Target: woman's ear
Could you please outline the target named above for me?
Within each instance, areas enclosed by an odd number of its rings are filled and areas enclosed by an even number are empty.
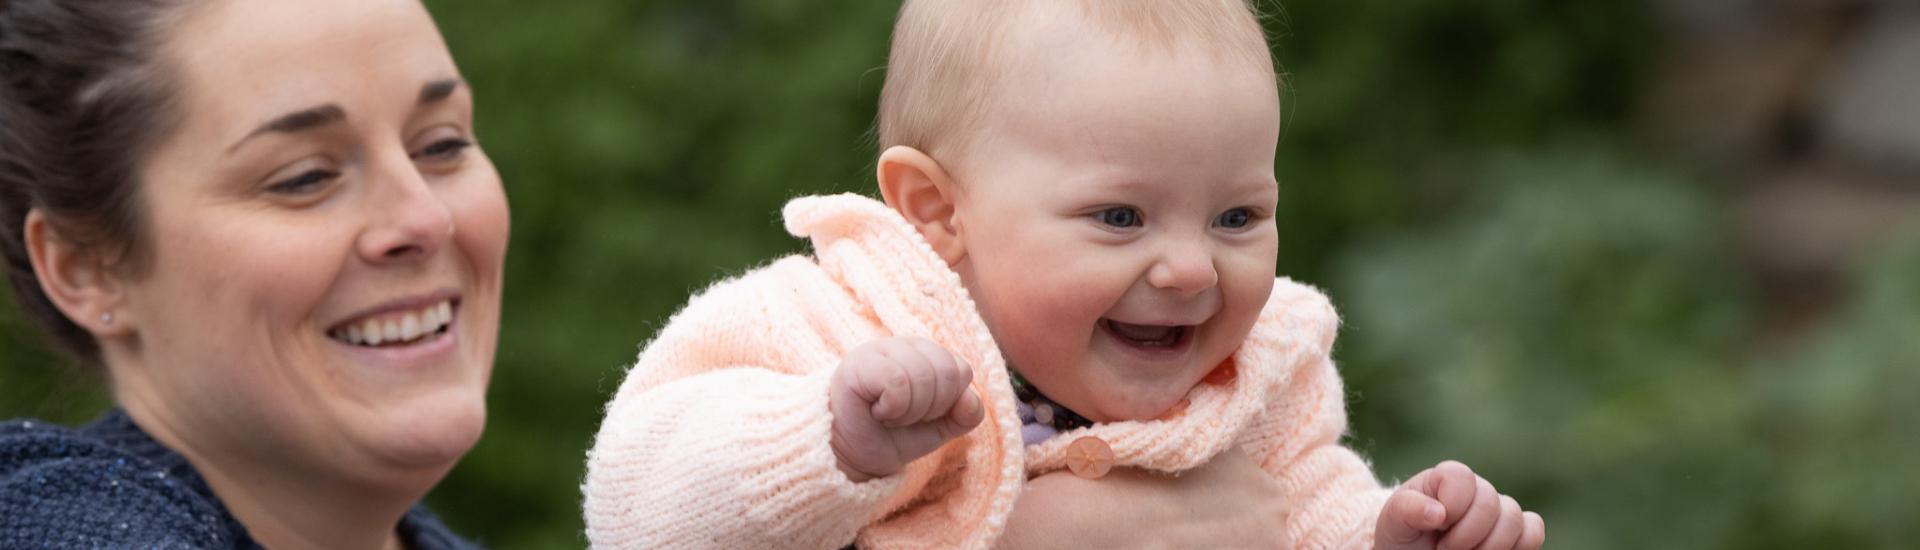
[[[33,209],[26,216],[23,234],[35,275],[43,292],[58,309],[77,325],[98,337],[126,334],[131,320],[125,308],[125,297],[122,285],[112,269],[112,258],[104,255],[95,247],[86,247],[60,234],[39,209]]]
[[[942,166],[928,155],[912,147],[894,145],[880,154],[876,172],[879,188],[886,203],[913,225],[939,256],[951,267],[966,257],[964,235],[957,217],[957,187]]]

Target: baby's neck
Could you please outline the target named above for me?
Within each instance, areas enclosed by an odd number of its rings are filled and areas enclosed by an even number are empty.
[[[1011,384],[1016,398],[1020,403],[1021,418],[1024,425],[1040,427],[1033,429],[1023,429],[1023,436],[1027,444],[1038,443],[1060,432],[1093,426],[1094,422],[1048,398],[1022,376],[1017,369],[1009,367],[1008,371]]]

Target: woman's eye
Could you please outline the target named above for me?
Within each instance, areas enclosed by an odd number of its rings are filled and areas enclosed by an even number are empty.
[[[1130,207],[1117,207],[1100,211],[1095,214],[1095,218],[1102,223],[1112,227],[1121,228],[1139,226],[1141,221],[1139,212],[1135,209]]]
[[[416,160],[428,159],[437,160],[448,160],[456,157],[465,149],[473,145],[469,139],[453,138],[435,142],[410,156]]]
[[[299,195],[308,193],[316,189],[322,184],[338,176],[337,172],[327,170],[315,169],[304,172],[297,176],[276,182],[268,186],[268,190],[273,193],[285,195]]]
[[[1245,208],[1234,208],[1223,213],[1216,219],[1216,224],[1221,227],[1232,229],[1245,228],[1252,220],[1252,212]]]

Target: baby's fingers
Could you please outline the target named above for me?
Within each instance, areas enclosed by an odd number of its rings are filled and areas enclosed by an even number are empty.
[[[1475,548],[1479,550],[1508,550],[1514,548],[1524,531],[1526,519],[1523,515],[1523,511],[1515,500],[1509,496],[1501,495],[1499,499],[1499,515],[1491,531],[1480,545]]]
[[[1444,525],[1451,527],[1460,522],[1469,510],[1469,506],[1474,502],[1480,479],[1470,468],[1460,462],[1448,460],[1423,473],[1425,484],[1423,492],[1436,499],[1445,507],[1447,517]]]
[[[970,387],[962,386],[962,393],[942,424],[947,428],[941,434],[949,439],[957,437],[970,431],[984,419],[984,408],[980,398]]]
[[[919,423],[939,414],[946,376],[941,373],[938,366],[913,344],[904,342],[901,346],[888,350],[890,354],[907,374],[911,385],[911,397],[910,404],[905,414],[897,420],[885,423],[890,427],[898,427]]]
[[[1523,550],[1536,550],[1543,545],[1545,536],[1544,520],[1540,515],[1534,512],[1524,512],[1523,532],[1516,548]]]
[[[1376,540],[1381,548],[1394,548],[1413,545],[1442,527],[1445,519],[1444,507],[1435,499],[1411,487],[1393,492],[1376,523]]]
[[[918,353],[936,385],[930,396],[930,407],[916,420],[921,422],[948,419],[964,396],[969,394],[973,373],[962,360],[932,341],[918,338],[908,341],[913,350]]]
[[[955,411],[964,411],[970,408],[972,417],[970,421],[963,422],[958,413],[946,417],[933,422],[926,422],[890,430],[897,453],[904,462],[910,462],[932,452],[947,442],[965,434],[978,425],[984,413],[978,399],[968,390],[966,398],[961,400],[961,405],[956,407]]]
[[[882,344],[874,349],[873,361],[867,367],[856,372],[862,384],[878,394],[873,397],[870,415],[884,426],[893,427],[901,424],[912,415],[916,390],[911,368],[896,358],[897,353]]]
[[[1493,529],[1500,515],[1501,500],[1499,495],[1490,482],[1476,476],[1475,491],[1473,499],[1464,517],[1451,526],[1435,547],[1439,550],[1465,550],[1477,547]]]

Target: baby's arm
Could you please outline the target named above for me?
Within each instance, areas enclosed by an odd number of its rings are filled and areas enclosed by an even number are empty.
[[[899,475],[858,482],[848,478],[832,445],[831,391],[845,342],[874,337],[838,320],[814,315],[835,305],[807,288],[812,266],[782,263],[716,286],[694,300],[649,344],[610,403],[590,455],[584,489],[588,538],[595,547],[702,548],[837,547],[850,543],[860,529],[885,513],[890,497],[903,486]]]
[[[1280,368],[1284,377],[1263,414],[1244,430],[1243,449],[1277,481],[1290,506],[1283,522],[1288,539],[1296,549],[1370,548],[1375,519],[1390,492],[1379,484],[1367,464],[1356,454],[1338,443],[1348,426],[1342,387],[1330,355],[1340,321],[1327,297],[1313,289],[1281,278],[1277,281],[1261,320],[1240,351],[1249,368]]]
[[[1278,482],[1294,507],[1284,523],[1289,537],[1297,548],[1538,548],[1544,536],[1544,525],[1537,514],[1522,511],[1513,499],[1498,494],[1491,485],[1459,463],[1447,462],[1421,473],[1393,492],[1380,487],[1367,464],[1354,452],[1338,444],[1347,424],[1341,383],[1329,355],[1337,325],[1331,306],[1319,293],[1279,292],[1267,311],[1286,319],[1292,341],[1251,340],[1248,345],[1265,350],[1289,350],[1295,365],[1278,397],[1252,429],[1247,449]],[[1441,508],[1437,518],[1430,515],[1429,504]]]
[[[1259,435],[1247,444],[1247,450],[1279,484],[1291,508],[1284,521],[1285,531],[1296,549],[1371,548],[1375,521],[1390,492],[1380,485],[1362,457],[1338,443],[1347,425],[1341,386],[1331,361],[1323,354],[1293,373],[1283,394],[1254,428]]]
[[[1276,477],[1294,507],[1286,520],[1286,531],[1297,548],[1488,549],[1538,549],[1544,538],[1544,523],[1538,515],[1521,509],[1515,499],[1499,494],[1490,483],[1457,462],[1446,462],[1420,473],[1392,492],[1379,486],[1367,464],[1355,453],[1337,443],[1345,422],[1340,386],[1329,361],[1297,372],[1287,400],[1305,403],[1306,407],[1268,418],[1306,418],[1306,423],[1295,426],[1305,444],[1296,451],[1290,448],[1291,435],[1269,441],[1261,466]],[[1438,513],[1428,510],[1429,503],[1438,507]]]
[[[841,472],[829,444],[831,418],[826,414],[829,370],[805,376],[780,373],[757,367],[736,367],[684,378],[643,391],[621,393],[610,407],[588,458],[584,505],[588,539],[597,548],[708,548],[837,547],[852,541],[859,529],[874,518],[898,482],[888,478],[855,484]]]

